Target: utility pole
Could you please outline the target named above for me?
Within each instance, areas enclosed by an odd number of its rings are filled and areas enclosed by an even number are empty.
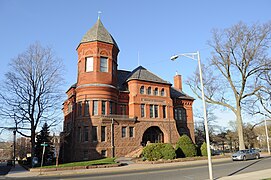
[[[16,133],[18,129],[29,130],[31,129],[27,128],[13,127],[0,127],[0,128],[8,130],[13,132],[13,165],[15,168],[16,154]]]

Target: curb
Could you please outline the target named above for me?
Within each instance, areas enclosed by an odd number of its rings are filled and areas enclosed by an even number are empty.
[[[123,165],[120,163],[116,163],[118,164],[102,165],[98,165],[82,166],[67,167],[51,168],[29,168],[28,170],[31,172],[43,172],[58,171],[73,170],[84,169],[88,169],[103,168],[118,167]]]
[[[190,162],[201,161],[199,162],[206,160],[208,160],[207,157],[199,157],[195,158],[191,157],[193,158],[181,158],[170,160],[164,160],[152,161],[148,161],[136,160],[135,162],[138,164],[160,164],[180,162]],[[213,156],[212,159],[213,160],[229,160],[230,158],[230,156],[216,156],[218,157]]]

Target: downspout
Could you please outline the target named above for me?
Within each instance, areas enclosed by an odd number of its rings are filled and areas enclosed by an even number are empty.
[[[115,157],[115,152],[114,137],[114,120],[112,117],[111,124],[111,141],[112,153],[112,157]]]

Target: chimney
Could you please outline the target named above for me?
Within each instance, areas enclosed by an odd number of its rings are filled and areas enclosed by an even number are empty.
[[[174,77],[174,88],[178,89],[182,91],[182,78],[180,74],[179,76],[176,72],[176,75]]]

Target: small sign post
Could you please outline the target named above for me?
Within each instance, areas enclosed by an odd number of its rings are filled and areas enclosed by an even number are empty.
[[[44,159],[45,147],[49,145],[44,142],[44,143],[40,145],[43,146],[42,158],[40,170],[40,174],[41,174],[41,170],[43,163]]]

